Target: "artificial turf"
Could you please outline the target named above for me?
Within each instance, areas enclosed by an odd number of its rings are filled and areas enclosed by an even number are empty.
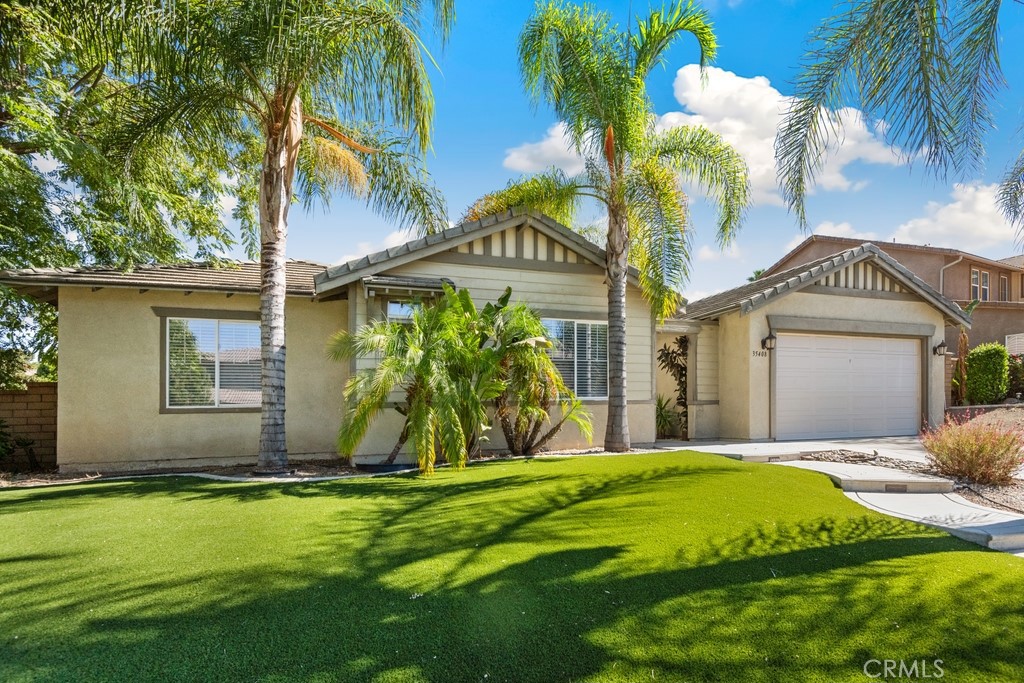
[[[425,478],[408,476],[297,484],[234,484],[191,478],[153,478],[0,492],[0,680],[5,681],[690,681],[867,681],[865,662],[886,659],[940,664],[944,681],[1024,681],[1024,560],[968,544],[930,529],[873,513],[848,500],[820,475],[785,467],[743,464],[715,456],[686,453],[495,462]]]

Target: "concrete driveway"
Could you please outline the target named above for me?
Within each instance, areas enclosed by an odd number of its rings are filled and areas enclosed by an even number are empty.
[[[768,460],[776,457],[797,455],[804,453],[837,450],[844,450],[867,453],[877,452],[881,456],[920,462],[927,462],[926,453],[917,436],[861,438],[828,440],[749,442],[722,440],[664,441],[656,442],[657,449],[674,450],[686,449],[735,457],[746,460]]]

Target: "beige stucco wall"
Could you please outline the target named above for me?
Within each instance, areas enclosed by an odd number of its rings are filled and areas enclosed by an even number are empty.
[[[258,311],[257,296],[148,291],[106,288],[95,292],[83,287],[61,287],[59,294],[60,373],[58,405],[58,461],[62,470],[73,471],[255,462],[258,445],[260,418],[259,412],[160,414],[160,320],[151,307],[251,311]],[[306,299],[289,298],[286,305],[286,399],[288,447],[292,459],[332,454],[340,418],[342,388],[348,368],[325,357],[328,338],[342,326],[347,317],[347,302],[314,303]]]
[[[935,325],[935,333],[928,341],[928,392],[926,397],[928,418],[934,424],[942,421],[944,409],[944,374],[943,359],[930,354],[930,349],[944,338],[944,323],[942,315],[928,303],[913,301],[901,301],[797,292],[783,297],[745,316],[735,311],[720,318],[719,362],[720,370],[720,433],[716,437],[754,440],[770,438],[770,357],[759,356],[760,340],[769,334],[768,315],[780,315],[812,318]]]
[[[586,272],[563,272],[547,269],[531,269],[529,264],[517,259],[507,259],[508,265],[504,268],[498,260],[489,261],[486,266],[427,260],[418,261],[391,269],[381,274],[452,279],[457,288],[468,288],[478,308],[496,300],[508,285],[512,288],[512,301],[526,301],[543,316],[569,318],[602,322],[607,320],[607,291],[601,270],[595,267]],[[630,285],[627,295],[627,390],[630,435],[633,444],[649,444],[655,441],[654,327],[649,308],[636,288]],[[371,462],[394,447],[402,422],[401,416],[389,409],[371,427],[356,453],[356,462]],[[351,307],[350,323],[355,326],[382,317],[383,297],[368,299],[361,283],[348,288]],[[607,400],[584,400],[594,423],[594,443],[600,445],[603,441],[607,412]],[[567,425],[548,445],[553,449],[585,447],[589,445],[572,425]],[[506,448],[499,426],[491,430],[488,448],[498,450]],[[370,358],[354,364],[359,370],[373,365]],[[408,445],[399,457],[406,462],[412,457]]]

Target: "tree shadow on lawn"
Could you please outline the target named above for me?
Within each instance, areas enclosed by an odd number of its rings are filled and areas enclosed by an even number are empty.
[[[700,542],[663,507],[667,490],[680,505],[736,468],[668,468],[555,482],[542,473],[474,481],[371,480],[330,494],[357,503],[344,509],[324,508],[322,497],[301,498],[315,516],[296,562],[201,572],[182,567],[172,580],[114,572],[110,581],[96,583],[96,567],[49,553],[1,568],[0,603],[0,680],[423,681],[694,680],[700,681],[863,680],[866,659],[944,659],[949,680],[1015,680],[1024,668],[1024,574],[1009,556],[997,556],[923,527],[869,513],[785,522],[738,520],[721,541]],[[216,502],[208,486],[175,485],[162,491],[190,500]]]
[[[943,659],[951,680],[1008,681],[1023,667],[1024,622],[1018,600],[992,601],[992,590],[1019,596],[1022,583],[991,575],[934,583],[911,558],[964,547],[944,539],[903,537],[864,540],[764,557],[731,559],[710,565],[624,576],[580,579],[626,552],[623,548],[601,547],[545,553],[453,587],[421,594],[383,585],[373,577],[319,576],[302,588],[276,591],[247,591],[245,577],[229,573],[206,579],[225,594],[221,602],[197,607],[170,604],[152,612],[84,619],[81,633],[57,640],[4,638],[3,680],[170,680],[215,681],[245,680],[460,681],[651,680],[748,681],[864,680],[861,668],[867,659]],[[159,596],[169,588],[158,584],[138,586]],[[785,578],[772,579],[768,567],[777,567]]]

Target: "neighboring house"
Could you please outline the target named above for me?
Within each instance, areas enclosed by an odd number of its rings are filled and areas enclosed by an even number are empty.
[[[689,338],[687,388],[689,434],[690,438],[795,439],[906,435],[917,434],[923,425],[941,423],[945,406],[944,357],[939,355],[945,327],[972,324],[956,303],[943,296],[877,246],[868,242],[782,271],[775,269],[755,282],[687,304],[685,310],[659,327],[657,338],[659,347],[684,334]],[[667,384],[663,375],[657,381],[663,395]]]
[[[993,260],[954,249],[879,241],[868,241],[883,250],[935,290],[964,307],[975,298],[981,303],[972,311],[971,346],[993,341],[1005,344],[1007,336],[1024,333],[1024,257]],[[764,272],[764,278],[799,265],[811,262],[842,249],[852,248],[867,241],[862,240],[819,235],[812,235]],[[946,342],[952,352],[956,351],[959,328],[951,327],[946,330]]]
[[[60,364],[57,458],[62,471],[120,470],[254,462],[259,437],[259,266],[245,262],[236,268],[217,268],[196,264],[141,267],[129,273],[106,269],[34,269],[0,272],[0,283],[59,307]],[[286,312],[287,357],[286,396],[288,447],[292,459],[332,455],[342,411],[344,383],[354,370],[372,366],[372,358],[342,364],[326,358],[328,339],[340,329],[352,330],[371,319],[407,317],[412,299],[439,295],[444,281],[469,290],[479,306],[494,300],[510,285],[514,300],[525,300],[543,316],[559,338],[562,372],[592,414],[596,439],[604,434],[607,406],[607,291],[604,281],[605,252],[568,229],[536,213],[512,212],[463,225],[334,267],[299,261],[288,262]],[[654,322],[631,273],[627,297],[628,382],[629,426],[634,444],[654,442]],[[401,428],[401,416],[389,409],[373,424],[356,458],[366,462],[391,451]],[[585,445],[575,428],[565,427],[551,446],[565,448]],[[500,430],[491,430],[492,448],[504,446]]]

